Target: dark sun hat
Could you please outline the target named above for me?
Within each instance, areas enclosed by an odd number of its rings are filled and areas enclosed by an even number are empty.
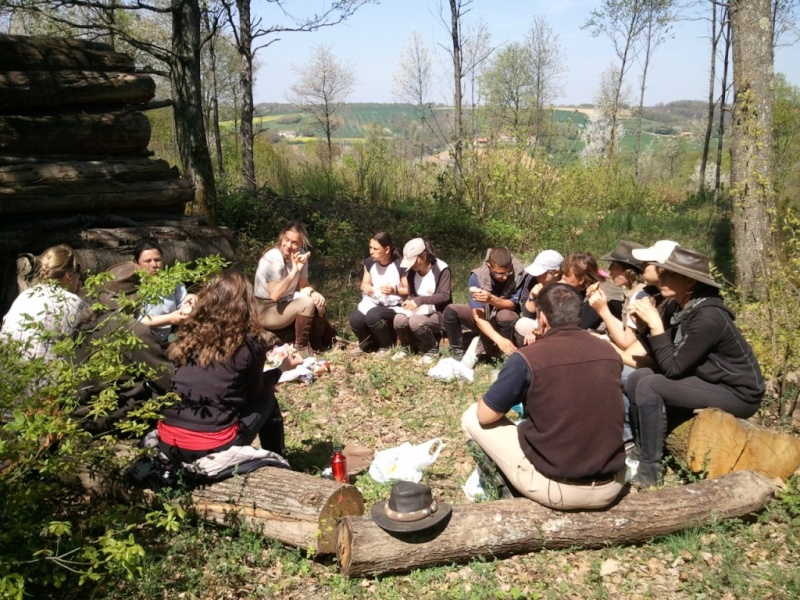
[[[431,488],[427,485],[404,481],[399,481],[393,486],[388,500],[379,502],[374,505],[372,511],[372,516],[377,525],[388,532],[404,533],[420,531],[431,528],[449,516],[451,512],[451,506],[443,502],[437,502],[433,499]]]
[[[645,246],[636,242],[625,240],[621,240],[611,252],[601,257],[601,260],[623,263],[641,271],[643,267],[642,261],[635,258],[631,252],[635,249],[641,249]]]
[[[723,287],[715,281],[710,273],[709,260],[707,256],[701,253],[678,245],[672,251],[665,261],[653,263],[666,270],[680,274],[704,284],[717,288]]]

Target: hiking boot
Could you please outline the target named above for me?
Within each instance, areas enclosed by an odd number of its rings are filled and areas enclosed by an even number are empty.
[[[631,486],[639,490],[641,490],[661,485],[661,466],[659,462],[646,462],[640,461],[636,471],[631,480]]]

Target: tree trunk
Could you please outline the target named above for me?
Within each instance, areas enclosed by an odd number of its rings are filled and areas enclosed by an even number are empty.
[[[210,117],[209,122],[212,132],[217,162],[217,172],[220,177],[224,176],[224,162],[222,150],[219,113],[219,96],[217,76],[216,47],[216,38],[218,31],[216,24],[212,32],[208,18],[208,11],[204,9],[203,12],[206,28],[209,33],[209,43],[208,47],[209,55],[209,68],[211,80]]]
[[[715,174],[714,199],[714,204],[719,204],[721,199],[722,187],[721,181],[722,173],[722,164],[725,130],[725,117],[727,109],[727,100],[729,87],[728,78],[730,70],[730,52],[731,46],[730,23],[728,8],[724,7],[722,10],[723,21],[720,25],[725,44],[723,57],[721,89],[719,103],[719,118],[717,148],[715,164],[716,168]]]
[[[213,222],[216,217],[216,189],[203,121],[200,70],[200,12],[198,0],[171,0],[172,12],[172,59],[170,63],[170,79],[172,87],[174,104],[173,115],[178,149],[184,174],[194,183],[194,200],[186,210],[191,214],[204,215]]]
[[[554,511],[525,498],[453,507],[451,517],[431,532],[402,535],[390,534],[379,528],[370,517],[345,517],[340,521],[337,537],[337,554],[341,570],[346,576],[359,577],[469,561],[478,557],[499,558],[546,549],[577,548],[598,548],[614,544],[631,544],[721,518],[740,517],[762,508],[771,498],[775,488],[772,482],[757,473],[743,471],[717,479],[625,496],[615,506],[603,511],[569,512]]]
[[[667,446],[672,454],[685,459],[688,468],[696,473],[705,472],[708,478],[716,478],[736,471],[749,470],[758,472],[769,478],[788,479],[800,466],[800,438],[758,426],[717,409],[704,409],[695,417],[677,427],[668,437]]]
[[[135,158],[100,161],[37,160],[30,158],[4,157],[0,155],[0,196],[9,189],[19,191],[28,185],[51,185],[58,186],[76,181],[91,182],[107,180],[126,182],[168,180],[180,178],[176,167],[170,167],[166,160],[140,159]]]
[[[731,0],[729,5],[732,33],[734,84],[733,127],[731,146],[731,185],[737,282],[743,294],[754,294],[762,298],[766,298],[769,268],[771,215],[774,211],[774,198],[772,176],[772,102],[773,60],[770,0]]]
[[[142,113],[121,111],[105,113],[84,113],[49,115],[0,115],[0,153],[8,155],[69,155],[99,156],[110,155],[147,156],[151,132],[150,122]]]
[[[205,520],[226,526],[237,520],[252,526],[264,536],[301,549],[315,555],[335,553],[336,547],[336,523],[341,517],[364,515],[364,500],[356,487],[286,469],[265,467],[253,472],[195,489],[190,492],[191,507]],[[155,501],[154,494],[148,490],[133,490],[123,484],[119,476],[102,477],[85,469],[79,473],[80,483],[85,489],[128,501],[133,498],[150,502]],[[126,444],[119,444],[118,452],[131,453]]]
[[[0,99],[0,114],[26,113],[42,109],[52,112],[55,107],[78,106],[82,108],[120,106],[144,104],[150,101],[155,95],[155,81],[148,75],[125,73],[109,73],[74,71],[9,71],[0,73],[0,88],[2,92]]]
[[[717,32],[717,8],[716,4],[712,4],[711,37],[711,58],[709,80],[709,90],[707,108],[707,117],[704,140],[699,172],[699,182],[698,193],[704,198],[706,194],[706,174],[710,148],[710,142],[713,129],[713,120],[716,103],[715,98],[716,72],[716,58],[718,42],[721,36],[721,31]]]
[[[240,57],[240,76],[242,104],[241,108],[240,131],[242,142],[241,150],[242,168],[242,185],[243,191],[251,195],[255,195],[257,190],[255,171],[253,142],[254,144],[253,121],[254,112],[253,89],[253,66],[250,0],[236,0],[237,9],[239,16],[239,28],[238,49]]]
[[[104,43],[64,38],[36,37],[0,34],[0,71],[49,71],[72,70],[134,72],[135,66],[133,58],[124,54],[114,53],[112,47]]]
[[[462,110],[463,106],[462,93],[463,66],[461,42],[459,29],[461,17],[459,0],[450,0],[452,53],[454,88],[454,136],[453,141],[455,190],[458,197],[462,196],[462,174],[463,150],[463,117]]]

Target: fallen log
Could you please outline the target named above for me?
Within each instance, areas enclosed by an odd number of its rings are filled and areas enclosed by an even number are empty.
[[[562,512],[552,510],[527,499],[502,500],[477,504],[453,506],[450,519],[431,531],[412,534],[391,534],[379,528],[369,516],[342,518],[337,531],[337,554],[341,572],[350,577],[370,576],[471,560],[479,557],[498,558],[541,550],[573,547],[597,548],[613,544],[632,544],[707,522],[714,518],[728,518],[746,515],[762,508],[773,495],[776,486],[762,475],[747,471],[742,471],[714,480],[707,480],[683,486],[663,488],[652,492],[626,495],[614,506],[604,511]]]
[[[155,96],[155,82],[149,75],[119,72],[55,71],[10,71],[0,73],[0,113],[5,114],[25,113],[42,109],[50,111],[57,107],[79,106],[84,107],[107,107],[137,105],[149,102]]]
[[[40,71],[81,70],[134,72],[135,66],[133,58],[124,54],[115,53],[110,45],[104,43],[62,38],[0,34],[0,70],[9,71],[35,70]]]
[[[677,427],[668,437],[666,444],[672,455],[684,458],[688,468],[696,473],[705,472],[708,479],[722,476],[736,471],[747,470],[757,471],[769,478],[788,479],[800,466],[800,438],[789,434],[775,431],[735,417],[719,409],[704,409],[691,419]]]
[[[105,161],[59,160],[49,160],[42,158],[38,160],[21,160],[15,163],[12,157],[0,157],[0,189],[9,190],[24,190],[25,186],[38,185],[61,185],[74,182],[94,182],[100,180],[109,180],[121,182],[147,181],[174,179],[181,177],[177,167],[171,167],[168,162],[162,159],[136,158],[119,158]]]
[[[183,179],[171,179],[160,181],[117,182],[112,181],[78,182],[74,185],[30,186],[16,190],[0,186],[0,215],[45,214],[84,212],[95,210],[100,206],[109,211],[117,211],[149,209],[156,207],[163,207],[174,212],[180,212],[184,204],[193,200],[194,186],[190,181]]]
[[[221,524],[229,524],[237,519],[248,524],[266,537],[305,550],[314,555],[335,553],[336,521],[345,516],[356,516],[364,514],[364,502],[360,492],[356,487],[298,472],[274,467],[264,467],[251,473],[195,489],[190,492],[190,505],[203,520]],[[104,494],[127,501],[133,498],[147,502],[156,501],[152,492],[131,489],[121,484],[120,477],[107,477],[85,470],[77,475],[83,488],[95,494]]]
[[[112,155],[145,156],[152,131],[149,120],[139,112],[120,111],[103,113],[83,113],[48,115],[0,115],[0,153],[30,155]]]

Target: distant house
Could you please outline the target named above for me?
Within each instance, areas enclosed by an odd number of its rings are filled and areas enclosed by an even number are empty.
[[[278,133],[279,137],[286,139],[294,139],[298,137],[298,133],[297,131],[289,130],[280,130]]]

